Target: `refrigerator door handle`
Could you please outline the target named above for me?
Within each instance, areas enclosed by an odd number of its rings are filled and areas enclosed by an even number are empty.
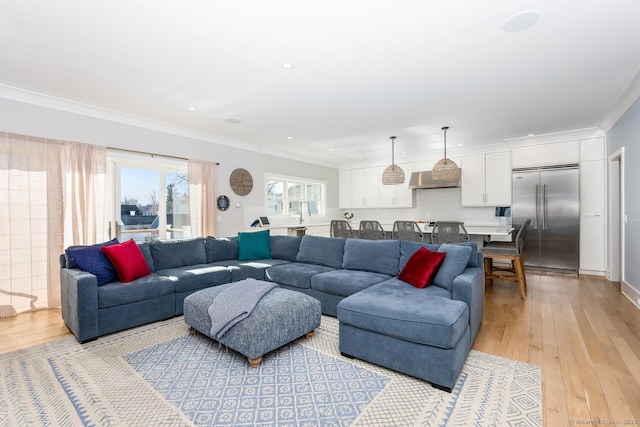
[[[546,222],[547,210],[546,189],[546,184],[543,184],[542,189],[542,225],[541,227],[543,230],[546,229]]]
[[[533,229],[538,229],[538,225],[539,205],[539,185],[536,185],[535,196],[535,215],[534,220]]]

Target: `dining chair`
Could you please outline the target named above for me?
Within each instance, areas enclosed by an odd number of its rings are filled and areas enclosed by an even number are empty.
[[[455,221],[436,221],[431,232],[431,243],[457,243],[469,241],[469,236],[463,222]]]
[[[424,238],[424,234],[422,230],[419,226],[415,221],[404,221],[400,220],[394,222],[392,233],[393,239],[419,242],[423,242]]]
[[[526,295],[527,287],[523,255],[522,257],[525,236],[532,219],[527,219],[518,229],[515,239],[511,242],[491,242],[484,246],[480,251],[483,255],[484,261],[484,269],[485,287],[491,285],[492,279],[497,278],[512,281],[518,283],[522,300],[526,299]],[[494,265],[494,259],[502,260],[508,262],[508,266],[504,267]]]
[[[376,240],[386,240],[386,233],[380,222],[371,220],[364,220],[360,221],[359,230],[359,236],[361,239]]]
[[[348,238],[355,237],[351,226],[348,221],[344,220],[331,220],[330,227],[330,233],[331,237],[342,238]]]

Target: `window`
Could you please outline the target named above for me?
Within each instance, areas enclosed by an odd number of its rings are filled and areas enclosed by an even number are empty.
[[[302,211],[302,216],[317,215],[324,215],[324,199],[325,183],[310,181],[301,178],[285,177],[267,176],[265,181],[267,186],[266,190],[267,198],[267,214],[271,216],[300,216]]]
[[[187,162],[148,155],[142,155],[119,152],[109,152],[108,156],[110,173],[114,184],[113,193],[110,201],[111,211],[111,237],[116,237],[122,241],[132,239],[137,242],[150,241],[156,239],[175,239],[191,236],[189,204]]]

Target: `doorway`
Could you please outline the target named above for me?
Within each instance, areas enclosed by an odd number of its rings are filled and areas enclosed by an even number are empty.
[[[608,207],[608,214],[609,222],[608,233],[609,237],[608,254],[608,271],[607,278],[613,282],[624,282],[624,216],[625,209],[624,206],[624,146],[609,156],[608,161],[608,184],[609,182],[608,195],[609,200]]]

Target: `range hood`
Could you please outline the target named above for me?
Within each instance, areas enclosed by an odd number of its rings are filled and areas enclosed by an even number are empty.
[[[420,172],[413,172],[410,179],[409,185],[409,189],[425,189],[448,188],[460,188],[460,179],[456,180],[433,180],[431,171],[422,171]]]

